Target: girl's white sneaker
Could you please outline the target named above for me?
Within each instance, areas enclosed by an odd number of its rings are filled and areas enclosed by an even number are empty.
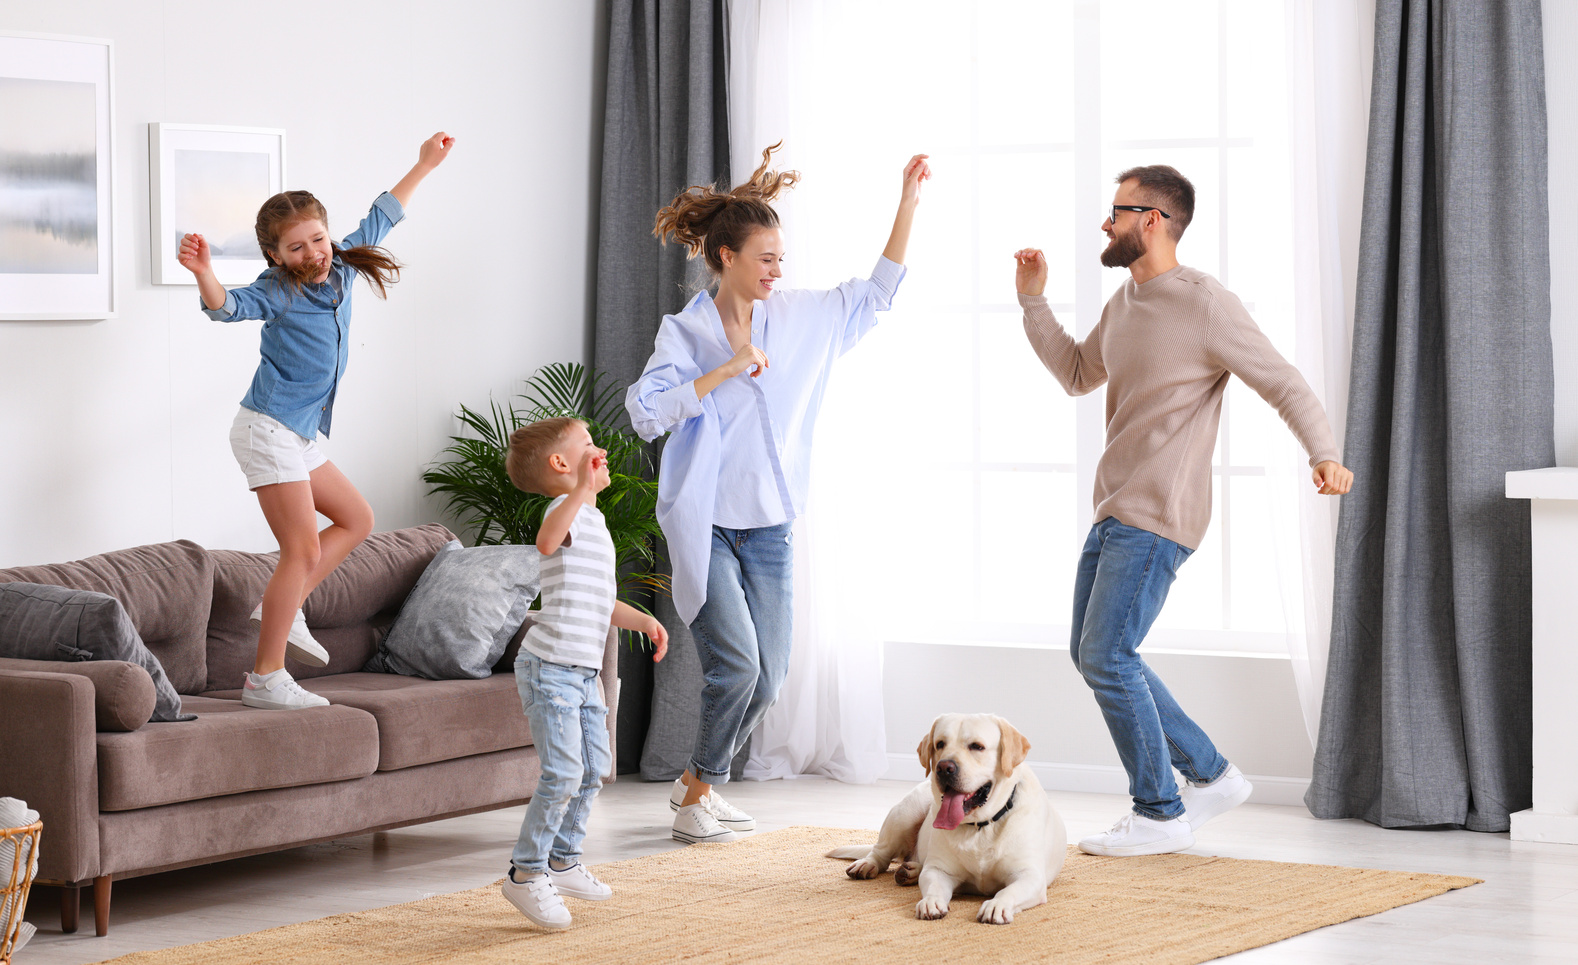
[[[721,825],[704,802],[678,808],[672,829],[672,838],[689,844],[726,842],[735,840],[737,836],[735,832]]]
[[[315,668],[327,666],[329,659],[328,653],[311,635],[306,624],[303,610],[299,609],[294,616],[287,640],[287,653],[302,663]],[[262,603],[250,614],[250,620],[261,627],[262,617]]]
[[[578,862],[571,867],[562,871],[553,868],[550,863],[547,874],[555,889],[561,895],[595,901],[607,900],[612,897],[613,891],[609,886],[598,879],[582,864]]]
[[[532,922],[542,927],[552,929],[564,929],[571,925],[571,915],[547,874],[540,873],[527,876],[524,881],[515,881],[513,866],[501,886],[504,897]]]
[[[283,668],[266,675],[246,672],[241,700],[244,706],[262,709],[300,709],[323,706],[329,706],[330,702],[325,698],[305,690],[294,680],[287,670]]]

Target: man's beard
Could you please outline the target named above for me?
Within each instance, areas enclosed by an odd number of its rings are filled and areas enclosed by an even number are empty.
[[[1111,268],[1126,268],[1146,254],[1146,248],[1138,224],[1132,231],[1116,236],[1100,256],[1101,265]]]

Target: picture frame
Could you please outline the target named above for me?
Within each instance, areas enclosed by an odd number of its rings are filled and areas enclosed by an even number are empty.
[[[116,253],[114,44],[107,39],[24,33],[0,32],[0,320],[99,320],[117,317],[118,258]]]
[[[150,176],[151,280],[160,285],[196,285],[196,277],[178,262],[179,241],[185,233],[200,233],[209,242],[215,274],[221,285],[247,285],[269,266],[255,241],[254,226],[257,212],[266,199],[283,190],[285,175],[285,131],[281,129],[154,122],[149,125]]]

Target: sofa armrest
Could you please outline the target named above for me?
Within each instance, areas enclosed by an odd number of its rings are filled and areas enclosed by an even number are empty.
[[[617,755],[617,727],[620,680],[618,674],[618,663],[620,643],[618,629],[611,626],[606,640],[603,661],[599,676],[603,689],[605,702],[608,708],[607,723],[611,764],[609,774],[604,776],[605,783],[617,781],[618,768]]]
[[[99,875],[97,752],[93,680],[80,674],[0,670],[0,741],[7,750],[0,753],[0,795],[17,797],[39,812],[43,823],[39,852],[39,878],[60,883],[78,883]]]

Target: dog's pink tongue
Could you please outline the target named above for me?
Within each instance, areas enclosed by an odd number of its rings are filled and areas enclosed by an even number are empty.
[[[936,829],[951,830],[957,828],[964,818],[964,808],[965,794],[957,792],[945,792],[942,797],[941,804],[933,825]]]

